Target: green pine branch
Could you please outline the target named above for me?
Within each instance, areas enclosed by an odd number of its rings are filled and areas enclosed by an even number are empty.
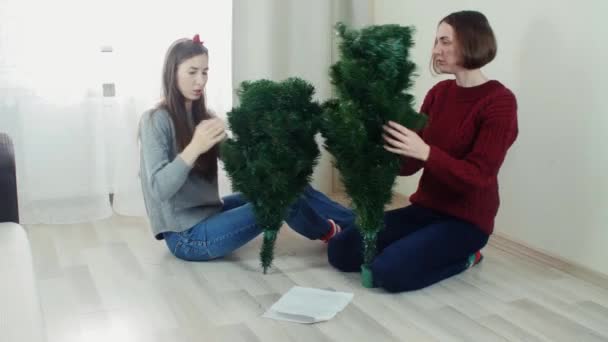
[[[327,149],[335,158],[335,166],[339,170],[348,195],[352,200],[356,218],[356,223],[361,232],[364,243],[364,265],[369,265],[375,256],[377,235],[384,225],[384,207],[392,199],[392,191],[400,166],[399,157],[383,149],[382,126],[390,120],[397,122],[411,129],[420,130],[426,123],[426,115],[417,113],[413,108],[414,98],[408,91],[412,88],[416,65],[411,61],[410,50],[413,46],[413,28],[396,25],[369,26],[360,30],[349,30],[344,24],[338,23],[336,28],[341,40],[339,45],[340,60],[331,67],[330,75],[337,97],[324,103],[324,115],[320,125]]]
[[[288,210],[311,180],[312,174],[319,157],[319,150],[314,137],[317,132],[321,107],[313,101],[314,87],[299,78],[290,78],[281,82],[263,80],[243,82],[239,88],[240,106],[227,114],[229,126],[234,136],[222,144],[221,151],[226,170],[231,179],[234,190],[240,192],[252,204],[257,223],[264,231],[263,245],[260,254],[261,263],[265,274],[274,259],[274,248],[276,237]]]

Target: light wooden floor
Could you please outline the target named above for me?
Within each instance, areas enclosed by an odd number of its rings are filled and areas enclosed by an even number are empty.
[[[608,341],[608,286],[587,281],[559,270],[528,256],[519,255],[493,242],[484,251],[485,258],[482,264],[460,275],[420,291],[395,295],[360,287],[358,274],[345,274],[335,271],[326,263],[326,246],[316,241],[309,241],[284,228],[279,236],[275,266],[270,274],[263,275],[258,264],[259,239],[253,241],[226,259],[203,263],[183,262],[170,255],[164,243],[154,240],[144,219],[114,217],[103,221],[74,225],[48,225],[28,226],[49,342],[84,341],[88,342],[225,341],[483,341]],[[353,303],[331,321],[313,325],[278,322],[260,317],[264,311],[293,285],[335,289],[354,293]]]

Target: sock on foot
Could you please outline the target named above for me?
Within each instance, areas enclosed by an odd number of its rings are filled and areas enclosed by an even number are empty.
[[[330,225],[330,231],[324,236],[320,239],[326,243],[332,238],[336,235],[341,232],[341,227],[337,224],[331,219],[328,219],[328,221]]]
[[[483,258],[483,256],[480,251],[478,251],[473,254],[469,256],[468,261],[468,268],[469,268],[473,267],[481,262]]]

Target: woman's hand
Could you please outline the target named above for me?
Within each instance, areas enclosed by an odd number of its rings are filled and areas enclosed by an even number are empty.
[[[215,145],[226,137],[225,126],[222,120],[218,118],[209,119],[201,121],[195,128],[190,144],[194,146],[199,154],[203,154],[209,150]]]
[[[225,126],[222,120],[218,118],[214,118],[201,121],[195,128],[191,142],[186,147],[181,154],[182,159],[189,165],[192,166],[198,157],[211,149],[215,145],[220,142],[226,137]]]
[[[407,157],[418,159],[424,161],[428,159],[430,152],[430,146],[424,142],[420,136],[415,132],[399,124],[392,121],[389,121],[388,125],[383,125],[384,131],[383,137],[386,143],[384,147],[387,151]]]

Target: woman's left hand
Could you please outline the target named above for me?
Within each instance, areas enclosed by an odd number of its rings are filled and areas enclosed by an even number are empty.
[[[428,159],[430,152],[430,146],[424,142],[420,136],[415,132],[399,124],[392,121],[389,121],[388,125],[383,125],[384,131],[383,137],[386,143],[384,147],[387,151],[407,157],[418,159],[424,161]]]

